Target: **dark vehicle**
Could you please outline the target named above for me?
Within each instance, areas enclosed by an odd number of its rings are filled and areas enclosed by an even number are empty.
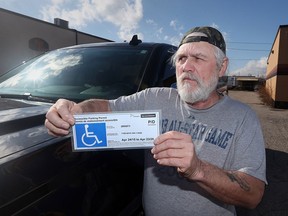
[[[59,98],[66,98],[77,102],[91,98],[99,98],[112,99],[122,95],[127,95],[149,87],[158,86],[169,86],[175,82],[175,72],[170,62],[170,58],[176,48],[168,44],[148,43],[143,43],[135,37],[130,43],[100,43],[75,46],[52,51],[23,64],[0,77],[0,212],[0,216],[13,215],[58,215],[136,215],[141,207],[141,198],[143,171],[141,150],[129,150],[82,152],[72,152],[71,137],[56,138],[48,135],[44,125],[45,115],[50,106]]]

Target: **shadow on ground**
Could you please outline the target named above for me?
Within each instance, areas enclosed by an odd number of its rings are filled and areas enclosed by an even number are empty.
[[[261,202],[255,210],[249,210],[241,208],[237,208],[237,215],[240,216],[288,216],[288,153],[269,149],[266,149],[267,169],[267,178],[268,184],[266,187],[265,192],[263,198]]]

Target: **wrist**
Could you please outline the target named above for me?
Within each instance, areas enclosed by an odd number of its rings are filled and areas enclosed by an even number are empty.
[[[203,161],[199,160],[198,159],[196,167],[192,169],[192,168],[185,171],[185,172],[181,170],[182,169],[178,167],[178,169],[177,169],[180,175],[189,180],[194,181],[202,181],[204,178],[204,169],[205,163]]]
[[[194,170],[188,178],[190,180],[197,181],[201,181],[203,180],[205,175],[203,174],[205,174],[204,170],[205,164],[203,161],[199,160],[198,160],[196,168]]]

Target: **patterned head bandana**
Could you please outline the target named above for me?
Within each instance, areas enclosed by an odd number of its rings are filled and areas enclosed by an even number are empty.
[[[219,48],[226,54],[226,46],[225,41],[221,33],[216,29],[211,27],[205,27],[207,26],[203,27],[196,27],[189,30],[183,37],[179,45],[179,47],[183,44],[193,42],[198,42],[202,41],[207,42]]]

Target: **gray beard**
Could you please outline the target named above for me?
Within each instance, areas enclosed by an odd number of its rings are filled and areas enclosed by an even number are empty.
[[[216,76],[210,78],[207,83],[203,82],[204,81],[200,79],[194,75],[190,73],[182,73],[179,78],[178,76],[177,79],[177,88],[181,99],[188,103],[194,103],[207,100],[211,93],[216,89],[218,82],[218,76],[214,75]],[[195,81],[197,83],[197,87],[194,88],[193,89],[189,83],[183,82],[184,78],[188,78]]]

